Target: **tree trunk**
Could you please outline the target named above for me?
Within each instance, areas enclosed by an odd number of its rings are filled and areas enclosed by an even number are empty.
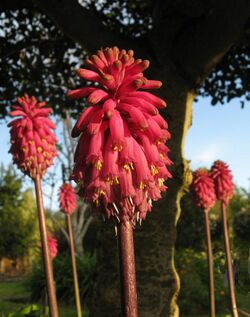
[[[142,224],[135,229],[135,250],[139,307],[139,317],[165,317],[169,316],[174,317],[179,316],[179,310],[176,301],[180,285],[179,279],[174,264],[174,248],[176,237],[176,224],[180,214],[180,200],[186,187],[191,183],[191,176],[187,163],[183,158],[183,150],[185,137],[191,122],[194,94],[189,90],[185,82],[178,77],[177,72],[163,67],[153,68],[151,79],[162,79],[164,89],[160,95],[168,102],[168,107],[162,113],[169,123],[169,130],[172,136],[171,141],[167,143],[171,151],[170,157],[174,163],[171,172],[174,178],[167,182],[168,190],[162,199],[155,204],[152,212]],[[90,316],[95,317],[121,317],[119,293],[118,256],[114,225],[103,223],[99,231],[99,247],[97,257],[97,276]]]

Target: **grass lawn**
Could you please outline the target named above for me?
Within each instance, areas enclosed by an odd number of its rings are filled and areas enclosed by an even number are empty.
[[[29,293],[26,289],[22,280],[18,281],[0,282],[0,317],[5,314],[16,311],[27,305],[31,304],[29,301]],[[237,300],[239,308],[245,311],[250,312],[250,294],[237,294]],[[60,303],[59,302],[60,317],[75,317],[76,313],[73,306],[67,306]],[[216,317],[231,317],[231,314],[229,312],[221,315],[216,315]],[[197,316],[191,315],[193,316],[182,316],[185,317],[201,317],[201,315]],[[84,317],[87,317],[88,315],[84,313]]]
[[[29,293],[26,289],[22,280],[18,281],[0,282],[0,317],[2,314],[6,314],[11,312],[15,312],[27,305],[36,303],[30,303],[29,298]],[[75,317],[76,315],[75,308],[72,306],[67,306],[63,304],[59,303],[60,317]],[[84,314],[84,317],[87,317],[87,315]]]

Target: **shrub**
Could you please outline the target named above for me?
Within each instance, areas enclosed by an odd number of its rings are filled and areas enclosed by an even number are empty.
[[[66,303],[70,303],[74,302],[74,290],[72,268],[71,263],[71,259],[69,255],[58,255],[56,259],[53,261],[54,275],[56,286],[57,299],[64,301]],[[94,255],[90,255],[86,254],[83,260],[79,258],[76,258],[80,291],[81,298],[82,302],[87,301],[92,288],[95,274],[95,268],[96,260]],[[38,265],[34,266],[33,270],[29,278],[28,282],[28,286],[31,292],[31,300],[40,300],[44,294],[45,286],[45,280],[43,266],[40,262]]]
[[[238,237],[247,242],[250,243],[250,237],[249,233],[250,223],[250,211],[249,209],[245,211],[238,213],[234,219],[234,228],[236,233]]]
[[[7,315],[1,315],[1,317],[48,317],[49,315],[49,311],[47,306],[44,310],[44,308],[40,307],[37,305],[29,305],[19,310],[18,312],[10,313]]]
[[[196,252],[191,249],[185,249],[179,251],[177,254],[177,267],[180,275],[181,283],[181,289],[179,299],[179,303],[182,314],[188,314],[186,315],[204,313],[209,311],[209,279],[206,252]],[[215,288],[215,297],[217,310],[223,310],[225,307],[225,302],[224,298],[226,291],[223,284],[223,275],[221,271],[224,269],[225,261],[222,253],[220,252],[214,254],[214,266]]]

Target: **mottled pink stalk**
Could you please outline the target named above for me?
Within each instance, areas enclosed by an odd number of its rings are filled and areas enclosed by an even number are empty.
[[[13,161],[20,169],[20,170],[34,179],[38,174],[41,178],[49,166],[52,165],[54,157],[57,155],[56,147],[55,145],[57,141],[55,136],[52,130],[55,129],[55,125],[48,117],[51,112],[51,108],[43,108],[45,104],[44,102],[38,102],[36,98],[26,95],[18,99],[18,105],[15,105],[11,108],[15,109],[9,114],[13,117],[19,117],[9,123],[11,139],[11,146],[9,151],[13,156]]]
[[[161,82],[156,80],[149,80],[144,76],[143,71],[148,68],[149,64],[147,60],[134,59],[132,50],[126,51],[114,47],[98,51],[96,55],[92,55],[85,63],[88,69],[78,69],[78,75],[85,80],[94,82],[96,86],[88,86],[68,92],[68,97],[72,99],[85,98],[88,107],[83,110],[72,131],[72,137],[80,137],[75,153],[75,164],[72,177],[80,186],[80,194],[86,201],[91,203],[94,209],[103,211],[106,218],[115,217],[121,222],[144,219],[151,208],[153,200],[158,200],[161,196],[161,192],[166,190],[164,183],[171,176],[167,168],[171,163],[168,157],[169,148],[164,143],[170,138],[170,134],[167,130],[168,124],[160,115],[158,109],[166,107],[165,101],[149,92],[143,90],[148,89],[156,89],[161,87]]]
[[[75,192],[73,188],[70,184],[65,183],[60,187],[59,194],[59,198],[60,208],[64,213],[71,214],[76,210],[77,204],[77,200]]]
[[[218,160],[216,161],[215,161],[211,169],[211,177],[213,178],[215,185],[215,190],[217,199],[228,205],[229,201],[232,197],[234,193],[234,189],[233,178],[232,174],[227,164],[222,161]]]
[[[214,206],[216,202],[216,198],[214,182],[212,178],[210,177],[209,172],[205,169],[199,169],[193,173],[193,180],[191,186],[192,191],[194,196],[195,202],[197,206],[206,210],[210,209]]]

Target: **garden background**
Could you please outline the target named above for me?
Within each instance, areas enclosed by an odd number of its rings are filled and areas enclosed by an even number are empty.
[[[68,178],[72,165],[72,142],[69,136],[69,131],[83,105],[66,101],[65,94],[68,88],[80,86],[73,71],[82,64],[83,57],[102,46],[119,45],[134,49],[135,53],[152,60],[152,74],[163,82],[163,89],[160,93],[168,102],[168,108],[162,112],[169,122],[172,139],[170,146],[174,163],[172,170],[174,178],[168,182],[169,192],[137,231],[136,245],[139,288],[139,301],[143,316],[178,316],[178,307],[172,300],[179,289],[175,273],[172,269],[172,247],[176,245],[174,259],[182,283],[178,302],[182,316],[200,316],[208,314],[208,284],[202,214],[192,203],[188,187],[189,168],[210,167],[214,160],[221,159],[227,162],[232,170],[237,187],[229,208],[230,238],[235,265],[237,297],[239,308],[250,312],[248,262],[250,243],[249,237],[250,215],[249,165],[250,149],[248,140],[250,131],[249,88],[249,3],[245,1],[223,1],[213,2],[191,1],[189,6],[182,1],[153,4],[147,1],[129,2],[118,1],[113,4],[108,1],[93,2],[83,1],[78,8],[74,1],[64,0],[59,4],[56,0],[25,2],[21,5],[13,1],[2,1],[0,18],[1,54],[1,114],[1,140],[0,217],[0,256],[1,260],[0,311],[4,316],[31,303],[43,305],[44,293],[34,195],[29,182],[14,169],[8,155],[9,139],[6,124],[9,120],[6,114],[10,106],[21,93],[29,92],[47,101],[55,110],[54,120],[57,124],[60,155],[44,181],[47,222],[50,231],[59,239],[59,255],[54,264],[57,289],[63,316],[74,316],[72,278],[70,272],[64,218],[58,211],[57,192],[63,178]],[[110,310],[116,316],[118,309],[116,259],[114,255],[116,244],[113,226],[106,228],[100,219],[92,218],[89,208],[79,201],[79,209],[73,222],[76,243],[81,294],[86,315],[89,308],[94,311],[94,316],[110,316]],[[216,305],[221,316],[228,314],[227,284],[225,276],[225,262],[220,214],[217,205],[211,213],[216,275]],[[178,201],[181,197],[181,214],[176,227],[175,223],[179,215]],[[146,238],[148,233],[158,235],[151,242]],[[184,147],[183,143],[189,126],[189,130]],[[147,264],[150,258],[153,269]],[[189,110],[193,102],[193,113]]]

